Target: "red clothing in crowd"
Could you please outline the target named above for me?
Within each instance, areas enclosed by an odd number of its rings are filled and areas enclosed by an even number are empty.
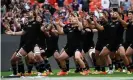
[[[56,0],[48,0],[49,4],[50,3],[53,7],[56,2]]]

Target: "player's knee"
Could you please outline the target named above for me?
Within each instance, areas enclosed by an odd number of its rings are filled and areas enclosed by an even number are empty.
[[[121,58],[126,57],[125,53],[120,53],[120,56],[123,57]]]
[[[55,60],[56,59],[58,59],[60,55],[56,53],[54,55]]]
[[[126,56],[130,56],[130,52],[126,52],[125,54]]]

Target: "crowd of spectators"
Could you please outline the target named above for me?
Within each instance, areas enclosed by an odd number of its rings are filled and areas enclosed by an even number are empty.
[[[21,26],[20,25],[24,20],[24,16],[28,16],[27,13],[27,12],[32,10],[36,12],[35,13],[42,16],[45,22],[49,23],[52,16],[53,17],[54,15],[54,19],[55,18],[59,16],[63,17],[62,20],[65,23],[67,23],[67,17],[70,11],[73,11],[79,14],[80,15],[82,15],[82,11],[83,12],[93,13],[89,10],[89,3],[94,0],[73,0],[72,3],[66,5],[66,3],[63,3],[67,0],[59,0],[55,1],[58,3],[54,3],[54,5],[49,2],[49,0],[45,0],[44,3],[37,3],[39,2],[35,0],[32,4],[30,0],[2,0],[1,7],[1,15],[2,23],[1,21],[2,29],[1,28],[3,34],[6,28],[7,29],[7,27],[5,27],[5,25],[8,25],[8,28],[11,28],[14,32],[15,31],[19,30]],[[120,0],[120,4],[119,8],[114,8],[114,10],[118,10],[120,12],[124,14],[125,13],[130,9],[131,10],[133,10],[133,1],[131,0]],[[109,0],[112,1],[111,3],[114,3],[112,2],[114,1],[118,1],[116,0]],[[108,10],[108,11],[112,9],[110,8],[106,9]],[[125,17],[126,19],[126,14]],[[97,0],[99,1],[101,0]],[[100,10],[102,10],[101,8]]]

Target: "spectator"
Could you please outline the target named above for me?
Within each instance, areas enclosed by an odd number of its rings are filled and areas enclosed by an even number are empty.
[[[79,5],[77,1],[76,0],[72,3],[72,7],[74,11],[78,11]]]
[[[80,2],[82,5],[82,10],[86,12],[90,11],[89,10],[89,0],[81,0],[81,2]]]
[[[64,0],[57,0],[58,5],[59,7],[63,7],[64,5]]]
[[[124,5],[124,12],[126,12],[126,14],[129,9],[131,5],[131,4],[130,0],[125,0]]]

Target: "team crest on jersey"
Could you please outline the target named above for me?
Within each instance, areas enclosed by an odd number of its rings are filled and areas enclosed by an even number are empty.
[[[70,28],[69,27],[69,32],[73,32],[74,31]]]
[[[115,27],[115,25],[111,25],[111,27]]]
[[[116,22],[116,24],[119,24],[119,22]]]
[[[69,32],[71,29],[72,28],[68,28]]]
[[[28,25],[28,27],[31,27],[31,25]]]
[[[112,25],[112,23],[109,24]]]
[[[73,30],[68,31],[71,32],[73,32]]]
[[[32,23],[35,24],[35,22]]]

